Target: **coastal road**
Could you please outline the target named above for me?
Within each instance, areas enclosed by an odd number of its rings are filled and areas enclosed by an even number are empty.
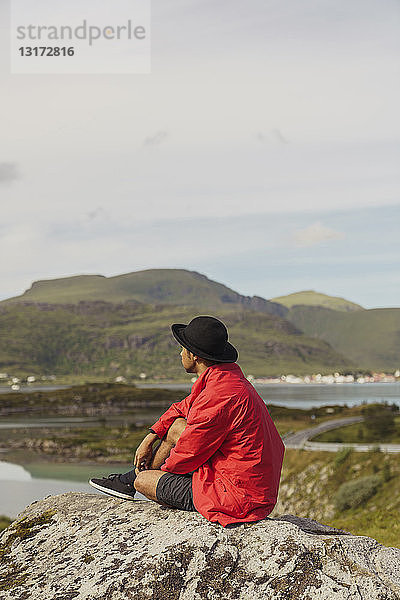
[[[284,436],[283,440],[286,448],[299,449],[303,449],[313,451],[328,451],[335,452],[345,447],[351,447],[356,451],[364,452],[369,451],[379,446],[380,450],[384,452],[396,453],[400,453],[400,444],[376,444],[336,443],[310,442],[309,438],[324,432],[363,421],[363,417],[347,417],[349,418],[333,419],[310,428]]]

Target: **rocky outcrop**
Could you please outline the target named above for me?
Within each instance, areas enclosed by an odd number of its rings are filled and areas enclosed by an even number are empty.
[[[27,507],[16,522],[3,533],[1,540],[0,598],[10,600],[130,600],[262,600],[315,600],[391,600],[400,598],[400,549],[382,547],[374,539],[354,536],[307,519],[289,515],[225,529],[209,522],[199,515],[161,507],[149,502],[128,502],[99,495],[70,493],[48,498]]]

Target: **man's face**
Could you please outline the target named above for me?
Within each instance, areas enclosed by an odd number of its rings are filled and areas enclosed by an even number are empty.
[[[187,373],[194,373],[195,371],[195,365],[196,365],[193,354],[189,352],[186,348],[182,347],[181,354],[180,352],[181,360],[182,364]]]

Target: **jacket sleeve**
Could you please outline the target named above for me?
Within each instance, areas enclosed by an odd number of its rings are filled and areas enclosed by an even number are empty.
[[[196,400],[196,406],[193,405],[188,420],[188,424],[161,469],[165,471],[180,474],[189,473],[196,470],[203,464],[216,452],[223,442],[228,432],[226,416],[224,419],[224,411],[220,404],[216,406],[211,397],[199,396]]]
[[[176,418],[187,418],[188,413],[191,402],[191,394],[181,401],[177,403],[172,404],[159,419],[151,428],[156,434],[160,439],[165,435]]]

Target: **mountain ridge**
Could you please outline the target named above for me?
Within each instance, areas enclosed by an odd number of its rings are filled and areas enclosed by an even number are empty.
[[[246,371],[258,376],[274,375],[291,372],[304,375],[313,372],[368,370],[391,370],[399,368],[400,344],[400,309],[367,309],[341,298],[329,296],[309,290],[281,297],[290,307],[255,296],[244,296],[198,272],[181,269],[150,269],[109,277],[102,275],[80,275],[64,278],[35,281],[24,294],[0,302],[0,370],[7,370],[8,366],[57,370],[64,373],[69,369],[87,373],[90,365],[101,368],[108,377],[112,371],[111,364],[120,364],[126,370],[131,362],[134,371],[154,372],[151,361],[159,362],[176,378],[179,374],[171,354],[169,326],[172,322],[187,322],[198,314],[212,314],[234,327],[233,334],[236,338]],[[305,295],[311,304],[297,304]],[[34,361],[30,361],[26,348],[36,357]]]
[[[217,308],[242,307],[252,310],[283,316],[287,313],[287,308],[277,303],[271,302],[259,296],[245,296],[220,283],[215,281],[200,273],[183,269],[149,269],[108,277],[101,275],[78,275],[70,277],[35,281],[29,289],[19,296],[3,300],[0,304],[5,304],[23,302],[40,302],[68,304],[76,303],[80,301],[89,301],[98,300],[116,302],[132,301],[144,303],[157,303],[179,305],[198,306],[200,295],[202,307],[214,310]]]
[[[320,306],[304,306],[298,305],[291,308],[286,318],[307,335],[326,341],[339,353],[344,353],[352,361],[366,369],[373,370],[392,371],[400,369],[400,308],[392,308],[366,309],[359,311],[343,312]]]
[[[279,303],[290,309],[294,306],[319,306],[345,312],[359,310],[366,310],[360,305],[349,301],[342,297],[332,296],[311,290],[303,290],[305,291],[296,292],[283,296],[273,298],[271,301]]]
[[[121,304],[93,301],[67,305],[53,304],[15,303],[0,305],[0,371],[29,374],[34,373],[65,375],[73,374],[77,376],[94,375],[101,378],[108,378],[120,375],[130,380],[138,378],[141,372],[154,379],[175,379],[184,377],[179,358],[179,348],[169,331],[172,322],[189,322],[198,312],[191,307],[167,305]],[[326,342],[306,336],[291,323],[279,316],[242,309],[225,313],[217,310],[212,313],[227,324],[231,342],[239,349],[239,363],[246,373],[256,376],[277,375],[287,372],[299,374],[353,370],[355,365],[330,347]]]

